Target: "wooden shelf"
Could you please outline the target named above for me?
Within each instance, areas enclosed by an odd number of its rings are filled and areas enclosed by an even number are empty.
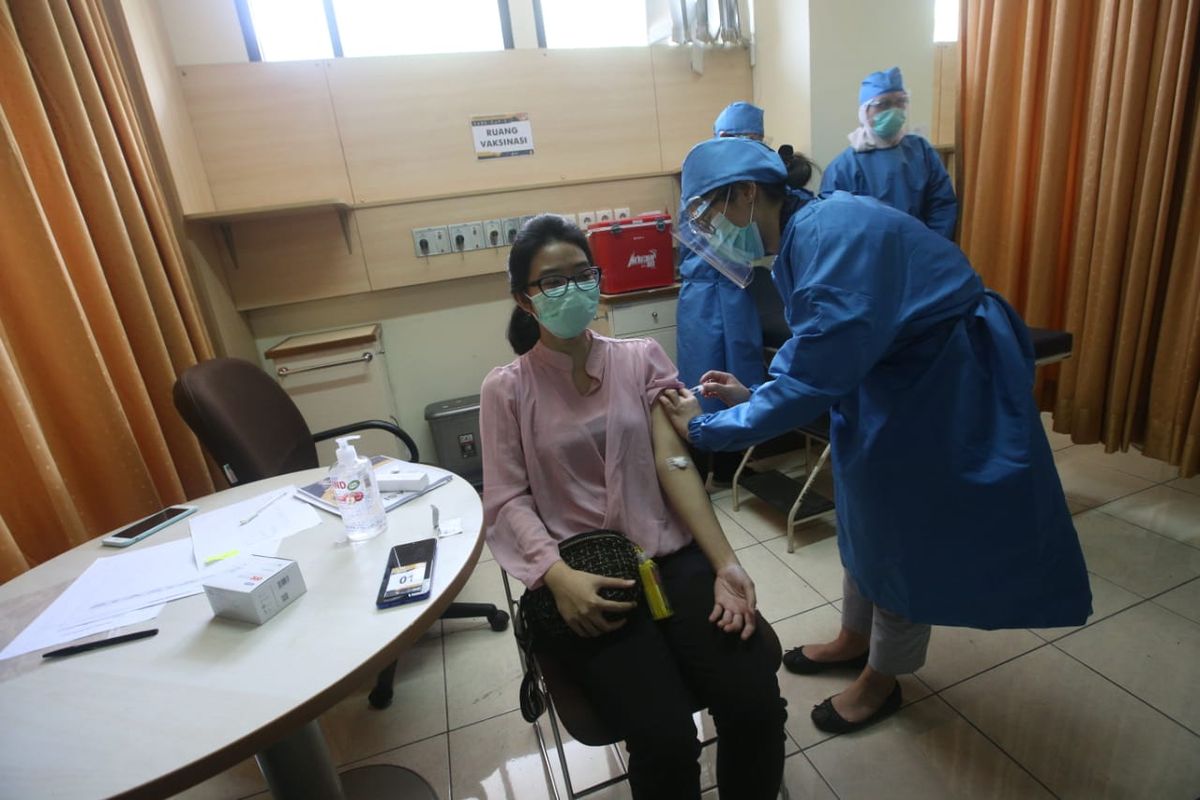
[[[657,171],[558,181],[533,184],[525,184],[494,188],[462,191],[458,192],[409,198],[401,198],[353,204],[352,210],[396,206],[455,199],[515,193],[536,190],[651,178],[678,176],[681,170]]]
[[[233,224],[250,221],[294,216],[313,211],[333,210],[337,213],[348,253],[353,253],[353,243],[349,216],[354,207],[345,201],[337,199],[320,200],[227,210],[185,215],[185,220],[211,223],[217,225],[231,261],[236,269],[240,266],[234,239]]]
[[[299,214],[308,211],[332,210],[347,211],[354,209],[350,203],[339,199],[321,199],[312,201],[235,209],[189,214],[185,214],[185,220],[192,221],[218,223],[231,223]]]
[[[288,337],[263,353],[269,359],[276,359],[314,353],[362,344],[372,344],[380,340],[380,324],[371,324],[344,329]]]
[[[360,203],[352,203],[338,199],[325,199],[312,201],[190,214],[184,215],[187,221],[215,223],[234,223],[301,214],[307,211],[317,211],[327,209],[343,212],[351,212],[364,209],[379,208],[483,196],[507,194],[542,189],[576,186],[660,177],[678,177],[681,172],[677,169],[672,170],[625,174],[601,177],[509,186],[501,188],[470,190],[443,194],[391,199]]]

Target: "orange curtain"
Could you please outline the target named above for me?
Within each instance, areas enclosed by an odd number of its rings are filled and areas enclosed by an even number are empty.
[[[1110,452],[1141,443],[1146,454],[1179,465],[1186,476],[1200,471],[1200,224],[1197,125],[1197,28],[1200,0],[1122,0],[1019,2],[1012,0],[963,0],[960,41],[961,245],[988,284],[1007,296],[1033,326],[1069,329],[1075,336],[1075,355],[1045,377],[1040,399],[1055,412],[1055,427],[1081,443],[1103,441]]]
[[[0,9],[0,255],[0,515],[0,582],[100,533],[174,502],[211,492],[214,488],[201,449],[173,408],[170,390],[178,373],[212,354],[160,187],[156,181],[105,19],[96,0],[7,0]]]

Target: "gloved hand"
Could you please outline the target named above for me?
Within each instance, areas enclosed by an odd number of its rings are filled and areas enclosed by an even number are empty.
[[[731,406],[744,402],[750,397],[750,390],[746,387],[733,375],[726,372],[712,370],[705,373],[700,380],[703,397],[716,397],[722,400],[726,405]]]

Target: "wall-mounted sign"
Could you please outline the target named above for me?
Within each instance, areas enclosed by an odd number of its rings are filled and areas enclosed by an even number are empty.
[[[534,152],[531,124],[527,113],[482,117],[472,117],[471,122],[475,150],[478,159],[486,159],[530,155]]]

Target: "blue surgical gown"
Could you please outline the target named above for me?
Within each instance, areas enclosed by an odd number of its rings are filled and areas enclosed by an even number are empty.
[[[918,623],[990,628],[1076,626],[1090,614],[1090,590],[1082,553],[1033,396],[1033,352],[1025,324],[1000,297],[986,290],[959,248],[912,218],[873,199],[837,192],[804,206],[788,220],[772,275],[784,301],[792,336],[769,366],[770,377],[741,405],[691,420],[689,435],[697,446],[718,451],[745,447],[812,420],[829,409],[840,551],[844,566],[873,603]]]
[[[699,256],[685,248],[682,253],[680,270],[682,283],[677,306],[677,357],[680,379],[689,387],[695,386],[703,374],[710,370],[720,370],[732,373],[746,386],[761,383],[766,375],[761,322],[752,296],[717,271]],[[715,411],[726,407],[716,398],[700,399],[705,411]]]
[[[825,170],[821,186],[821,195],[826,196],[838,189],[858,195],[874,197],[921,220],[931,229],[950,239],[954,238],[958,206],[951,181],[936,151],[922,136],[905,135],[896,147],[858,152],[849,147],[838,155]]]

